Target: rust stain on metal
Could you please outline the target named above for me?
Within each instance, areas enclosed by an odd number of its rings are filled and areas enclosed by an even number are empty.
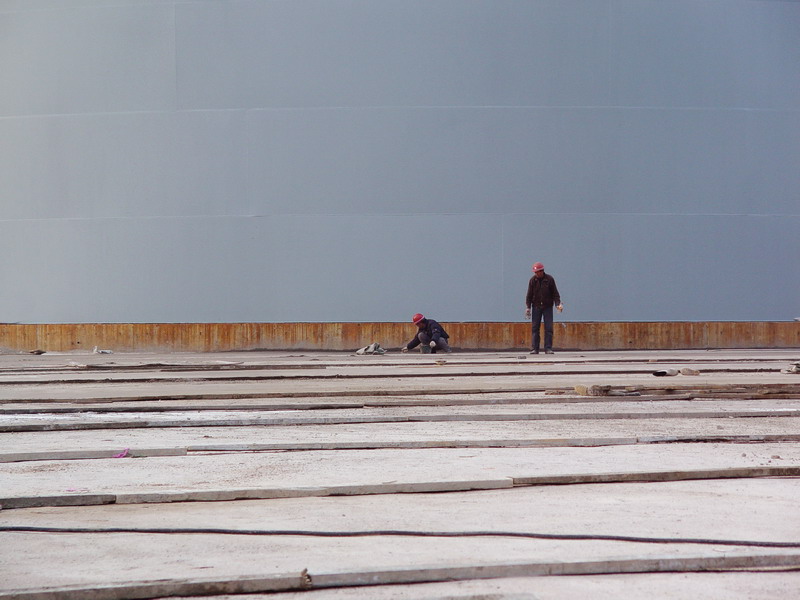
[[[396,348],[411,339],[415,331],[411,323],[369,322],[365,323],[174,323],[0,324],[0,347],[12,351],[30,351],[38,348],[50,352],[81,350],[91,351],[94,346],[121,351],[216,351],[239,350],[354,350],[376,341],[386,348]],[[557,322],[555,334],[556,348],[577,350],[749,348],[800,348],[800,322]],[[530,324],[526,322],[443,322],[455,348],[498,350],[523,349],[530,346]]]

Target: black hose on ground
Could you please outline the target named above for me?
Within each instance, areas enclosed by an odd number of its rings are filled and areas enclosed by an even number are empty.
[[[456,532],[436,531],[388,530],[353,531],[274,530],[207,528],[129,528],[119,527],[97,528],[64,527],[16,526],[0,526],[0,532],[65,533],[130,533],[153,534],[194,534],[282,536],[333,537],[371,537],[388,536],[457,538],[462,537],[507,537],[554,540],[615,541],[641,543],[686,544],[763,547],[782,548],[800,548],[800,542],[781,542],[692,538],[665,538],[634,536],[591,534],[554,534],[527,532],[489,531],[462,531]]]

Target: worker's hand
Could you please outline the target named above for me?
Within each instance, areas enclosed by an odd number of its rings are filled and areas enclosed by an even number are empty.
[[[525,317],[527,318],[531,318],[531,310],[530,308],[526,308],[525,313]]]
[[[403,353],[407,353],[408,352],[408,348],[405,346],[404,345],[401,349],[402,354]]]
[[[556,308],[557,308],[558,312],[562,312],[564,307],[563,308],[563,304],[559,304]]]
[[[432,340],[429,344],[429,345],[431,348],[435,348],[436,346],[436,342]]]

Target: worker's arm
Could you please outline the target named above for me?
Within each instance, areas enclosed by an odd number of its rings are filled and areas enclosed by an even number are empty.
[[[562,312],[564,307],[561,301],[560,294],[554,279],[553,280],[553,292],[554,304],[556,305],[556,309],[560,312]]]

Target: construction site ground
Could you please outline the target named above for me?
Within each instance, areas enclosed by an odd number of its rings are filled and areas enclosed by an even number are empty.
[[[118,600],[182,596],[209,599],[331,600],[335,599],[510,600],[665,598],[800,598],[800,373],[793,372],[800,350],[734,350],[562,352],[534,355],[519,351],[356,355],[352,352],[100,353],[1,354],[0,367],[0,600]]]

